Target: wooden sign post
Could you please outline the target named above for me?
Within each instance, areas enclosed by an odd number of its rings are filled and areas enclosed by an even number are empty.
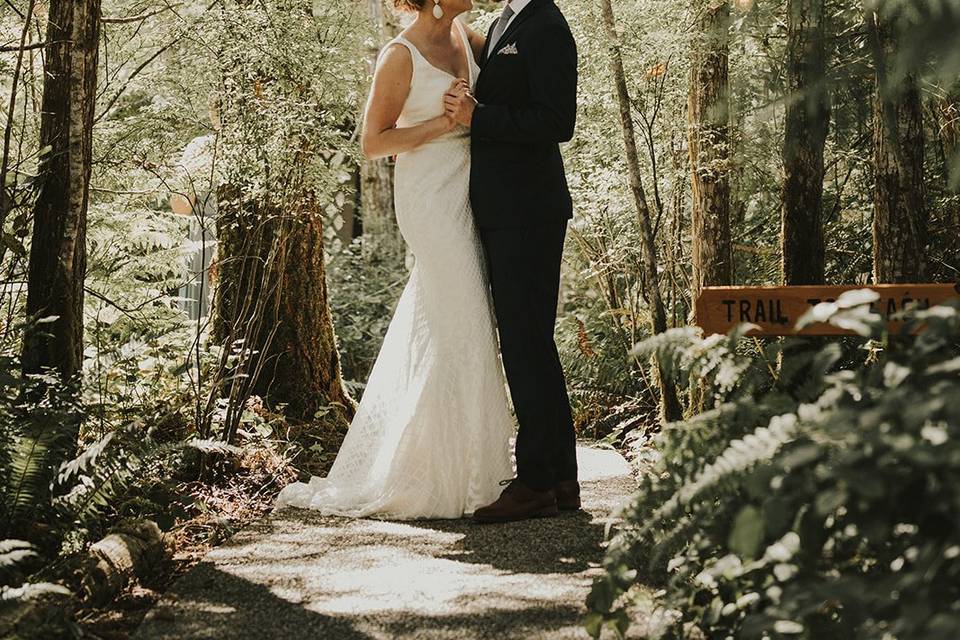
[[[803,314],[818,303],[835,301],[838,296],[847,291],[865,289],[873,290],[881,297],[870,305],[871,310],[885,317],[913,308],[924,309],[960,297],[960,284],[911,284],[905,285],[786,286],[772,287],[705,287],[695,305],[695,323],[703,328],[705,334],[726,333],[740,323],[749,322],[760,327],[746,334],[756,336],[820,335],[849,335],[853,333],[825,323],[812,324],[799,331],[794,330],[796,323]],[[896,331],[899,322],[890,321],[891,330]]]

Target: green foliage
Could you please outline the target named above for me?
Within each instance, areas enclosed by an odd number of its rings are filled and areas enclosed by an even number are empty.
[[[0,540],[0,616],[16,603],[35,599],[43,596],[55,594],[60,595],[69,595],[69,591],[64,586],[45,582],[23,582],[21,569],[38,555],[30,543],[22,540],[12,539]]]
[[[76,442],[77,425],[82,413],[74,390],[58,383],[54,377],[44,377],[42,397],[34,397],[30,379],[23,383],[8,375],[8,386],[0,389],[0,478],[0,537],[14,535],[27,537],[41,546],[45,554],[55,553],[63,540],[83,541],[102,533],[112,514],[117,513],[134,480],[143,481],[156,471],[155,466],[167,462],[185,447],[195,446],[192,440],[160,443],[145,435],[142,423],[132,423],[121,429],[110,430],[103,437],[86,444]],[[14,371],[19,365],[10,357],[4,359]]]
[[[568,382],[568,390],[576,426],[581,435],[591,437],[613,436],[615,440],[645,423],[653,422],[657,409],[647,372],[629,357],[629,336],[624,328],[622,319],[605,310],[598,300],[580,299],[578,309],[560,320],[557,335],[558,349]]]
[[[953,569],[953,547],[940,545],[942,562],[926,564],[937,525],[953,514],[956,420],[953,320],[930,318],[931,329],[914,342],[880,334],[861,308],[831,309],[828,318],[869,333],[871,342],[788,340],[766,344],[737,335],[704,339],[680,327],[651,340],[637,222],[625,170],[620,125],[597,3],[562,2],[579,44],[581,62],[578,135],[563,151],[577,212],[568,244],[558,343],[581,433],[617,441],[630,431],[653,432],[657,399],[648,359],[655,354],[686,391],[688,420],[665,426],[659,438],[659,466],[627,513],[634,521],[611,546],[609,579],[595,590],[590,628],[626,627],[630,617],[619,605],[639,574],[667,584],[665,603],[716,636],[748,637],[758,627],[776,635],[826,637],[868,610],[887,628],[860,626],[879,638],[901,621],[951,622],[941,605],[956,593],[936,580]],[[177,290],[186,279],[185,219],[169,212],[171,195],[202,199],[224,182],[239,185],[245,198],[267,200],[291,211],[289,197],[309,191],[331,219],[344,209],[344,185],[358,162],[358,121],[376,41],[362,2],[286,0],[160,3],[104,1],[104,17],[150,15],[143,20],[105,21],[87,245],[84,384],[79,400],[65,387],[25,404],[16,358],[27,253],[41,107],[42,55],[28,54],[9,124],[13,136],[0,242],[2,325],[0,351],[0,538],[31,529],[79,547],[120,515],[144,514],[172,525],[188,498],[178,495],[173,477],[238,453],[220,442],[196,440],[191,430],[205,417],[227,411],[211,378],[223,352],[208,342],[206,320],[190,323],[177,307]],[[891,77],[916,72],[923,79],[932,280],[957,279],[956,233],[960,156],[948,143],[938,108],[956,116],[960,51],[955,45],[959,0],[826,0],[832,114],[825,159],[824,216],[829,282],[863,282],[870,270],[874,61],[864,30],[864,10],[875,9],[910,34],[890,61]],[[669,326],[683,327],[689,316],[690,184],[686,117],[692,3],[657,0],[614,1],[661,269]],[[789,100],[784,83],[784,2],[734,2],[730,57],[732,210],[736,281],[764,284],[778,279],[784,107]],[[401,261],[377,262],[352,247],[330,258],[330,299],[346,377],[360,390],[376,355],[407,272]],[[243,431],[253,438],[274,438],[283,422],[239,403]],[[17,43],[27,2],[14,0],[0,18],[5,43]],[[8,95],[16,53],[0,54],[0,94]],[[500,7],[484,0],[474,27],[484,32]],[[202,139],[206,152],[185,163],[186,150]],[[869,599],[896,589],[906,595],[895,603]],[[59,470],[52,487],[42,477],[51,469]],[[42,14],[29,32],[42,33]]]
[[[376,359],[395,307],[408,277],[407,271],[401,256],[391,254],[373,257],[363,255],[362,242],[358,240],[331,257],[327,267],[330,307],[341,356],[342,375],[354,392],[362,388]]]
[[[225,183],[242,187],[242,200],[276,203],[286,208],[294,204],[283,200],[289,181],[302,178],[325,203],[340,189],[337,157],[358,151],[348,143],[355,126],[356,107],[363,101],[363,85],[367,76],[361,51],[369,28],[362,4],[341,0],[308,5],[294,0],[273,0],[257,3],[223,2],[213,25],[217,32],[221,107],[220,111],[222,147],[218,170]]]
[[[624,514],[627,522],[610,543],[605,562],[607,574],[596,583],[589,601],[594,628],[620,624],[629,611],[637,575],[652,577],[664,586],[662,605],[675,612],[675,624],[666,635],[679,638],[692,623],[710,638],[952,638],[960,620],[957,609],[960,539],[956,516],[960,503],[960,306],[941,306],[920,312],[903,335],[886,335],[882,321],[868,310],[869,295],[854,293],[817,308],[801,322],[826,321],[855,330],[868,341],[819,346],[814,338],[774,344],[754,355],[736,351],[745,341],[736,335],[705,341],[691,335],[667,337],[640,347],[672,355],[672,366],[702,368],[705,361],[714,363],[701,388],[707,399],[707,410],[685,423],[667,426],[661,437],[662,458]],[[918,336],[908,336],[907,330],[923,328]]]
[[[19,369],[19,362],[11,356],[0,356],[6,372],[0,378],[0,537],[33,535],[34,541],[49,542],[46,528],[50,515],[51,491],[49,485],[50,469],[69,456],[74,449],[80,410],[75,389],[61,382],[55,376],[39,375],[22,380],[11,373]]]

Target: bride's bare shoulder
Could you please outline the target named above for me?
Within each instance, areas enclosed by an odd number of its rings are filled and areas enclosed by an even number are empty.
[[[413,69],[413,62],[412,53],[406,45],[399,41],[393,41],[385,46],[380,55],[377,65],[375,75],[378,80],[385,78],[392,78],[398,81],[408,80],[412,77]]]

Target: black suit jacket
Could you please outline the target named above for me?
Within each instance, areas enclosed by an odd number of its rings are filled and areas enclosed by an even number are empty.
[[[572,215],[572,205],[558,143],[572,139],[577,107],[577,52],[575,42],[565,18],[552,0],[533,0],[515,18],[496,44],[491,56],[485,48],[475,91],[477,104],[472,120],[471,204],[479,228],[515,227],[567,221]],[[517,53],[502,52],[507,47]]]

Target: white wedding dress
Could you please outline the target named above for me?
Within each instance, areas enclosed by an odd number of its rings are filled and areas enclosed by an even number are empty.
[[[509,413],[483,254],[469,204],[470,141],[467,129],[461,127],[397,158],[395,176],[395,206],[400,229],[416,260],[391,322],[356,415],[328,476],[290,485],[280,493],[277,504],[317,510],[325,514],[396,519],[459,518],[497,499],[501,490],[500,481],[513,477],[512,442],[514,423]],[[411,127],[443,114],[442,97],[454,77],[430,64],[411,42],[400,36],[389,43],[407,47],[414,61],[410,91],[397,126]],[[470,54],[470,85],[475,83],[478,67]],[[467,52],[470,48],[463,28],[455,21]]]

